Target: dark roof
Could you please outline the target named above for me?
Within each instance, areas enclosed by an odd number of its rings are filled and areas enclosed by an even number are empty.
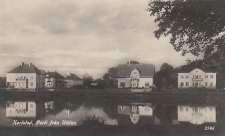
[[[66,78],[65,76],[65,80],[81,80],[79,77],[74,74],[70,73]]]
[[[122,64],[118,66],[117,75],[118,79],[120,77],[130,77],[131,72],[135,69],[139,70],[140,72],[140,76],[143,77],[153,77],[155,72],[155,66],[152,64],[129,64],[131,65],[127,64]]]
[[[38,68],[31,64],[32,65],[27,64],[23,64],[21,67],[21,65],[8,72],[9,73],[32,73],[41,74],[41,72]]]
[[[55,78],[64,79],[64,77],[57,72],[47,72],[46,74],[46,78]],[[47,76],[48,75],[50,76]]]

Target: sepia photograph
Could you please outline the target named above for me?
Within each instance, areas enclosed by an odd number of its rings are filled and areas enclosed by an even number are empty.
[[[219,0],[37,0],[33,1],[29,0],[0,0],[0,58],[1,62],[0,69],[0,136],[194,136],[225,136],[225,0]]]

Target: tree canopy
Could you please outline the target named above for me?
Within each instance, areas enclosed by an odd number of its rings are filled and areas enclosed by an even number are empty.
[[[220,50],[224,49],[224,45],[218,43],[224,42],[225,38],[225,1],[203,1],[181,0],[178,1],[174,0],[170,1],[162,2],[157,1],[149,2],[148,6],[149,6],[148,10],[151,16],[155,16],[155,21],[158,25],[158,30],[155,31],[155,37],[159,39],[162,35],[166,36],[170,36],[170,42],[173,46],[176,51],[180,51],[184,54],[189,52],[195,55],[199,55],[200,52],[209,53],[216,47]]]
[[[189,0],[178,0],[162,1],[158,0],[149,2],[147,11],[149,11],[151,16],[155,16],[155,23],[157,23],[158,29],[154,31],[155,37],[159,39],[162,35],[170,37],[170,42],[176,51],[181,51],[183,55],[190,53],[196,56],[204,52],[204,58],[203,60],[205,65],[209,65],[217,70],[213,71],[218,73],[217,80],[221,82],[220,87],[221,89],[225,84],[225,36],[225,1],[211,1]]]

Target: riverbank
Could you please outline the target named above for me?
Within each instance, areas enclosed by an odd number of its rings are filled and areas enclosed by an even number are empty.
[[[159,92],[132,92],[128,90],[118,89],[114,90],[114,89],[109,90],[97,89],[73,89],[65,90],[61,89],[63,90],[48,91],[44,90],[40,91],[34,91],[20,90],[16,91],[2,90],[0,92],[0,100],[5,101],[5,100],[24,101],[34,100],[39,101],[39,100],[44,101],[62,101],[66,100],[75,101],[81,102],[79,101],[91,101],[96,102],[94,101],[109,102],[116,102],[114,101],[121,102],[125,101],[128,102],[152,102],[169,103],[193,103],[225,103],[225,93],[223,92],[209,91],[202,92],[195,90],[189,91],[167,90],[163,90]]]

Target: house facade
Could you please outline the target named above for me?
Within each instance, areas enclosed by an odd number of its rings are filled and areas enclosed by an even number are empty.
[[[83,80],[78,77],[78,76],[74,74],[69,72],[68,74],[69,75],[65,77],[64,81],[66,82],[65,85],[66,88],[72,88],[73,86],[82,85],[83,85]]]
[[[45,78],[45,88],[59,88],[64,87],[64,77],[57,72],[56,71],[54,72],[47,72]]]
[[[211,89],[216,89],[216,73],[209,72],[205,72],[200,69],[195,69],[190,72],[188,73],[178,73],[178,88],[182,89],[183,88],[190,88],[192,87],[197,88],[201,88],[203,87]]]
[[[153,85],[153,81],[155,70],[155,66],[151,64],[122,64],[118,66],[117,74],[118,84],[118,88],[148,88],[152,86]]]
[[[31,63],[27,64],[21,63],[21,65],[13,69],[6,74],[6,85],[7,87],[18,88],[24,89],[26,88],[30,89],[43,88],[45,83],[45,72],[40,70]]]

